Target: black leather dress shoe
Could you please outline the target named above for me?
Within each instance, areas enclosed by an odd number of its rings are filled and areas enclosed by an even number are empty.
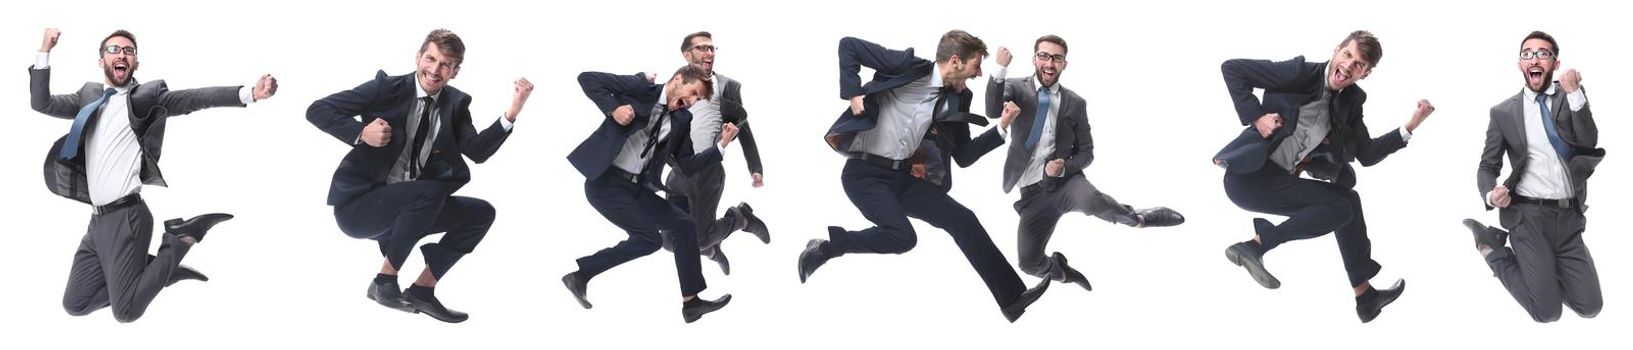
[[[808,243],[806,248],[801,252],[798,262],[799,278],[801,283],[805,283],[809,276],[813,274],[815,270],[827,262],[831,258],[825,251],[828,241],[823,239],[812,239]]]
[[[767,225],[759,218],[753,214],[753,209],[745,202],[739,204],[736,208],[740,215],[746,220],[746,224],[741,230],[751,233],[765,244],[769,244],[771,239],[769,235],[769,231]]]
[[[172,271],[172,274],[166,284],[166,288],[182,280],[190,280],[207,281],[210,279],[200,272],[190,267],[183,265],[178,265],[175,270]]]
[[[713,301],[703,299],[700,297],[694,299],[695,303],[683,303],[682,313],[685,323],[691,323],[696,321],[704,315],[718,310],[724,307],[731,301],[731,294],[727,294]]]
[[[1244,267],[1256,282],[1262,286],[1269,289],[1277,289],[1281,284],[1278,279],[1273,276],[1264,268],[1262,260],[1262,254],[1257,253],[1250,243],[1246,242],[1240,242],[1227,248],[1226,255],[1228,260],[1236,265]]]
[[[1058,267],[1064,271],[1064,280],[1060,281],[1063,283],[1072,283],[1077,284],[1087,291],[1092,291],[1092,286],[1083,274],[1069,265],[1065,256],[1062,253],[1056,252],[1051,255]]]
[[[426,298],[419,297],[412,293],[404,292],[403,297],[412,308],[413,312],[418,313],[422,313],[440,321],[451,323],[458,323],[467,320],[470,316],[466,313],[457,311],[446,308],[438,299],[433,296]]]
[[[1001,311],[1008,321],[1012,323],[1022,316],[1030,305],[1039,299],[1046,290],[1052,281],[1046,279],[1042,281],[1037,285],[1022,292],[1016,301],[1007,306],[1003,307]]]
[[[1483,245],[1493,249],[1500,248],[1505,245],[1508,234],[1502,230],[1484,225],[1473,219],[1466,219],[1462,221],[1463,225],[1470,229],[1473,234],[1477,248]]]
[[[730,262],[719,245],[704,251],[704,256],[710,260],[716,262],[720,267],[723,273],[724,274],[729,276],[731,271]]]
[[[588,309],[592,307],[591,303],[587,300],[587,285],[588,279],[583,277],[576,271],[562,276],[562,282],[583,308]]]
[[[390,281],[383,283],[371,281],[367,294],[368,298],[385,307],[406,312],[414,312],[414,308],[405,300],[396,281]]]
[[[178,218],[165,221],[166,232],[173,235],[179,236],[190,236],[194,238],[195,242],[202,242],[207,231],[219,223],[233,218],[232,214],[213,213],[196,216],[190,219],[184,220]]]
[[[1184,223],[1185,219],[1183,215],[1171,209],[1164,207],[1151,208],[1139,210],[1135,214],[1142,218],[1141,227],[1163,227],[1176,226]]]
[[[1404,280],[1397,280],[1390,289],[1376,289],[1377,297],[1368,302],[1358,302],[1356,306],[1356,310],[1359,317],[1363,323],[1369,322],[1376,318],[1381,312],[1383,308],[1397,299],[1404,291]]]

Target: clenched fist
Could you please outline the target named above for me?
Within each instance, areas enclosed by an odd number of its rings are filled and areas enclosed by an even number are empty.
[[[376,118],[371,122],[365,126],[359,138],[364,143],[377,148],[386,146],[391,141],[391,126],[382,118]]]

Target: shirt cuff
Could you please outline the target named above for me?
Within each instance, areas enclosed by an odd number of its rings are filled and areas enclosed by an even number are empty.
[[[503,129],[508,133],[513,129],[514,123],[512,122],[502,114],[499,118],[499,122]]]
[[[48,52],[37,52],[36,61],[33,68],[37,70],[49,69],[49,56],[50,56]]]
[[[1575,112],[1579,111],[1587,105],[1587,99],[1584,90],[1579,88],[1574,92],[1567,94],[1567,100],[1571,111]]]
[[[1403,140],[1403,142],[1409,142],[1413,134],[1404,127],[1399,127],[1401,128],[1398,128],[1400,133]]]
[[[1009,141],[1009,133],[1007,129],[1000,126],[995,126],[993,127],[997,128],[999,133],[1001,137],[1005,142]]]
[[[252,104],[255,100],[253,92],[253,84],[248,86],[241,86],[239,94],[240,100],[242,104],[247,105]]]
[[[1007,67],[1000,66],[1000,68],[993,73],[990,77],[995,80],[1004,80],[1007,76]]]
[[[1496,207],[1496,206],[1492,197],[1492,192],[1488,191],[1484,197],[1485,197],[1485,204],[1490,207]]]

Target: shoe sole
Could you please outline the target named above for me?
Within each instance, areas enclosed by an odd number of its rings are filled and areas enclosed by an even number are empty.
[[[563,276],[562,281],[568,290],[570,294],[572,294],[576,301],[585,309],[591,309],[592,307],[591,303],[586,298],[577,296],[577,293],[574,293],[569,280],[568,276]]]
[[[1226,256],[1228,260],[1238,266],[1240,266],[1247,270],[1251,277],[1260,285],[1268,289],[1278,289],[1280,285],[1279,280],[1269,273],[1261,264],[1250,259],[1245,258],[1234,249],[1227,248]]]

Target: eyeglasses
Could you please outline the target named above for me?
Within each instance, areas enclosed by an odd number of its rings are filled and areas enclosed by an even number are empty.
[[[107,54],[117,54],[121,51],[128,55],[136,55],[137,51],[136,47],[130,46],[108,45],[103,48],[103,52]]]
[[[1035,59],[1039,61],[1051,61],[1055,63],[1066,63],[1066,59],[1064,55],[1053,55],[1046,52],[1040,52],[1035,53]]]
[[[713,52],[717,51],[717,47],[713,45],[695,45],[689,49],[704,52]]]
[[[1545,49],[1537,49],[1528,51],[1524,50],[1520,51],[1519,56],[1520,60],[1527,60],[1531,59],[1548,60],[1552,58],[1554,54],[1550,51]]]

